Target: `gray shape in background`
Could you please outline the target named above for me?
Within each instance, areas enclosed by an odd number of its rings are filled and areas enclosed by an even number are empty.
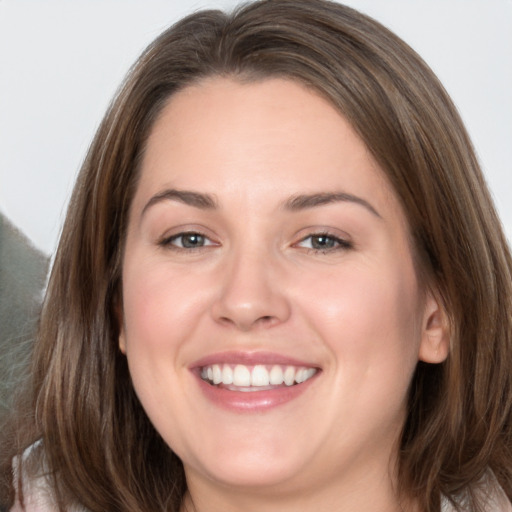
[[[49,258],[34,247],[31,242],[0,212],[0,430],[12,405],[16,389],[24,382],[38,320],[49,263]]]

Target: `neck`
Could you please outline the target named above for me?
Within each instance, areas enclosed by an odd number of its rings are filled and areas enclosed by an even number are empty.
[[[219,485],[211,480],[202,478],[189,472],[186,477],[189,487],[180,512],[246,512],[295,512],[299,510],[303,512],[351,512],[369,509],[373,512],[419,512],[417,505],[398,497],[393,480],[387,472],[379,475],[375,468],[366,468],[365,474],[351,474],[349,478],[342,479],[337,478],[332,481],[324,480],[320,483],[316,482],[312,485],[293,486],[283,485],[263,488],[237,488]]]

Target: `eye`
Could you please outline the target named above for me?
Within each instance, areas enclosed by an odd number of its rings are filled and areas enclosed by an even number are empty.
[[[309,235],[301,240],[296,246],[314,251],[323,252],[328,252],[352,248],[352,243],[348,241],[327,233],[318,233]]]
[[[168,246],[179,249],[199,249],[208,246],[216,245],[214,242],[204,235],[200,233],[196,232],[185,232],[176,234],[164,239],[159,245]]]

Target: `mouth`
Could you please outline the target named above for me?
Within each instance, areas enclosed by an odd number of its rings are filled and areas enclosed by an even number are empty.
[[[275,389],[296,386],[305,382],[312,378],[318,372],[317,368],[302,366],[273,364],[273,365],[258,364],[254,365],[223,363],[206,365],[200,368],[200,375],[201,379],[212,386],[231,391],[248,392],[267,391]]]
[[[204,397],[212,404],[234,413],[261,413],[294,401],[304,394],[311,396],[307,390],[314,388],[314,384],[322,372],[322,368],[302,360],[298,360],[281,354],[261,351],[238,351],[234,350],[209,355],[193,363],[190,368]]]

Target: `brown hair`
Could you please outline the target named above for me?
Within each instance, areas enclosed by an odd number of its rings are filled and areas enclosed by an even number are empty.
[[[251,3],[229,15],[216,11],[199,12],[180,21],[153,42],[132,69],[99,128],[74,189],[44,303],[32,369],[30,416],[23,418],[16,446],[18,455],[36,439],[61,507],[73,500],[94,511],[115,510],[131,511],[178,510],[186,485],[181,462],[157,434],[134,394],[124,356],[118,351],[118,329],[115,310],[121,287],[121,261],[129,207],[137,184],[139,165],[150,129],[170,94],[207,76],[222,75],[248,81],[277,76],[296,80],[321,93],[347,118],[369,148],[396,191],[407,217],[421,274],[440,297],[450,318],[451,347],[448,359],[438,366],[419,363],[411,386],[408,414],[401,441],[398,471],[402,494],[417,500],[423,512],[439,511],[441,494],[456,502],[463,492],[471,511],[479,508],[471,490],[490,468],[508,496],[512,498],[512,259],[466,131],[450,99],[430,69],[404,42],[373,20],[343,5],[320,0],[276,0]],[[8,460],[3,469],[6,479],[10,473]]]

